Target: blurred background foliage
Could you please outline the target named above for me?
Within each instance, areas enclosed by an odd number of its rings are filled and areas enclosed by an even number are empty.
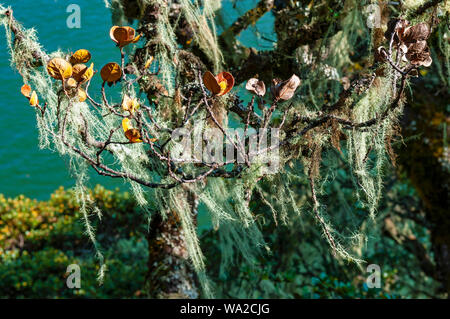
[[[391,177],[385,188],[385,196],[382,201],[375,223],[360,226],[369,234],[369,241],[361,243],[355,238],[355,249],[367,262],[360,268],[353,264],[334,258],[320,231],[314,225],[314,218],[306,208],[301,218],[286,225],[275,225],[269,209],[262,204],[254,208],[266,222],[261,223],[270,251],[266,256],[260,258],[256,264],[250,265],[241,258],[228,269],[220,269],[213,259],[221,254],[215,247],[213,234],[203,239],[210,243],[203,246],[209,247],[206,253],[212,275],[218,282],[216,289],[220,291],[223,297],[280,298],[426,298],[443,296],[439,291],[439,284],[424,272],[421,263],[431,256],[430,231],[422,225],[421,213],[417,214],[417,222],[404,217],[409,210],[422,211],[414,189],[405,181],[399,180],[391,169]],[[357,206],[350,179],[341,168],[336,179],[327,185],[327,208],[331,218],[344,228],[346,224],[350,223],[348,211],[364,216],[364,210]],[[371,273],[365,270],[369,264],[380,265],[382,274],[380,289],[368,288],[366,280]],[[297,185],[297,193],[307,194],[309,185],[305,182]],[[416,250],[423,247],[424,259],[419,259]],[[391,232],[398,234],[394,239]]]
[[[21,196],[7,199],[0,194],[0,298],[70,298],[75,297],[98,298],[133,298],[141,296],[141,289],[144,281],[147,258],[147,242],[144,235],[147,229],[145,221],[129,194],[109,191],[99,186],[91,191],[91,196],[103,211],[102,221],[96,223],[98,239],[108,260],[108,277],[101,287],[97,280],[98,262],[87,237],[78,206],[71,192],[61,188],[54,192],[48,201],[37,201]],[[81,267],[82,283],[81,289],[68,289],[66,285],[66,269],[69,264],[77,264]]]

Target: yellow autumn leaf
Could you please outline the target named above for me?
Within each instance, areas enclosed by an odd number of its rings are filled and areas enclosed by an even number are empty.
[[[361,70],[364,68],[358,63],[354,63],[353,65],[356,70]]]
[[[89,80],[93,77],[94,73],[93,66],[94,68],[94,63],[91,63],[91,64],[87,70],[86,70],[82,76],[83,83],[84,82],[85,82]]]
[[[130,120],[128,118],[124,118],[122,121],[122,125],[124,132],[125,132],[130,129],[132,128],[130,124]]]
[[[77,92],[78,98],[79,98],[79,102],[83,102],[87,99],[87,95],[85,91],[81,88],[79,88]]]
[[[423,69],[422,69],[419,71],[422,76],[427,76],[425,75],[429,72],[427,70]]]
[[[142,35],[143,34],[140,34],[134,38],[132,42],[135,43],[137,43],[140,39]]]
[[[61,58],[53,58],[48,62],[47,66],[47,70],[50,76],[56,79],[61,80],[69,78],[72,76],[72,65],[68,62],[65,60]]]
[[[64,85],[67,90],[75,88],[77,86],[77,82],[74,78],[70,78],[65,81]]]
[[[144,69],[148,69],[152,63],[154,59],[154,58],[152,55],[146,62],[144,68]]]
[[[86,63],[91,59],[91,55],[89,51],[84,49],[79,49],[81,50],[77,50],[75,53],[74,52],[70,58],[70,63],[73,65],[81,63]]]
[[[34,90],[31,94],[30,100],[29,103],[30,101],[30,106],[36,107],[39,103],[37,94]]]
[[[123,101],[122,104],[122,109],[125,111],[129,111],[130,113],[134,113],[139,107],[140,106],[138,100],[135,98],[131,98],[127,95],[124,95]]]

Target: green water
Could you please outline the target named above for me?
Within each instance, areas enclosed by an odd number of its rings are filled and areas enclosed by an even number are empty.
[[[9,197],[24,194],[30,198],[47,199],[50,193],[60,186],[69,187],[74,186],[74,180],[69,174],[67,160],[48,150],[38,149],[38,131],[36,127],[35,112],[20,93],[20,88],[23,83],[19,74],[11,69],[3,29],[0,33],[0,170],[0,192]],[[65,51],[74,51],[83,47],[91,51],[96,70],[108,62],[118,61],[118,53],[109,37],[109,30],[111,26],[111,15],[109,9],[105,8],[103,0],[20,0],[8,1],[0,0],[0,4],[13,7],[15,18],[20,21],[28,28],[33,27],[37,30],[40,41],[48,53],[58,49]],[[240,39],[244,44],[262,49],[269,49],[272,43],[254,36],[264,30],[271,30],[273,23],[273,15],[267,14],[256,25],[242,33]],[[224,10],[221,21],[228,24],[235,20],[237,16],[256,4],[257,0],[237,0],[237,8],[232,7],[235,1],[222,1]],[[81,9],[81,29],[68,29],[66,22],[69,15],[66,11],[69,4],[78,4]],[[91,176],[91,184],[101,183],[106,187],[128,189],[122,181],[98,176],[93,172]],[[100,83],[93,83],[91,93],[98,87]],[[265,33],[265,36],[274,39],[273,35]]]

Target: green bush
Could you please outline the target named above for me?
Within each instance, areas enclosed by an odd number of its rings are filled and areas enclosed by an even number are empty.
[[[100,223],[96,217],[91,219],[96,228],[96,235],[105,255],[108,272],[103,285],[100,286],[96,278],[99,264],[85,231],[78,205],[74,199],[74,194],[61,188],[51,195],[50,201],[38,201],[19,196],[9,200],[0,194],[0,298],[71,298],[75,297],[98,298],[130,298],[142,296],[142,288],[144,281],[148,252],[145,237],[146,226],[145,217],[128,194],[105,190],[103,187],[98,186],[89,193],[104,214]],[[81,289],[69,289],[66,285],[66,271],[68,264],[79,264],[81,271]]]

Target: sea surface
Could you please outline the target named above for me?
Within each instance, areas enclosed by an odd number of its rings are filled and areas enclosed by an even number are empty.
[[[38,148],[38,131],[36,126],[35,111],[29,106],[27,100],[19,93],[23,82],[17,71],[10,68],[4,29],[0,29],[0,192],[9,198],[22,194],[32,198],[43,200],[48,199],[50,194],[61,185],[67,188],[74,186],[74,180],[69,174],[67,158],[62,158],[56,153]],[[23,23],[26,28],[35,28],[41,44],[48,53],[57,50],[73,52],[81,48],[88,49],[92,54],[92,61],[98,71],[105,63],[118,60],[118,52],[108,34],[112,25],[111,12],[105,5],[104,0],[16,0],[10,1],[0,0],[0,5],[12,7],[16,19]],[[265,38],[275,39],[267,30],[272,30],[273,18],[272,14],[266,14],[258,23],[242,33],[240,39],[244,44],[261,49],[270,49],[273,44]],[[255,5],[258,0],[221,1],[224,9],[221,21],[226,24],[232,23],[238,16]],[[93,171],[91,177],[91,186],[99,183],[110,189],[118,187],[125,190],[127,186],[120,180],[97,176]],[[66,12],[71,4],[79,4],[81,15],[81,28],[69,28],[66,21],[72,12]],[[99,84],[93,83],[94,88]]]

